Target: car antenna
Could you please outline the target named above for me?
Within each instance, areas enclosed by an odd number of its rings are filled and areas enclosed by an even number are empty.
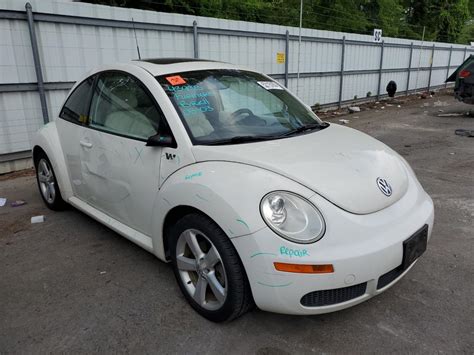
[[[135,38],[136,42],[136,44],[138,55],[138,59],[141,60],[141,58],[139,46],[137,37],[136,32],[133,16],[132,18],[132,24]]]

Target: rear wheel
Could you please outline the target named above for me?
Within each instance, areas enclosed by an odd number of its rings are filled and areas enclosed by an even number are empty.
[[[35,157],[35,163],[36,175],[38,186],[41,196],[47,207],[53,210],[63,210],[67,206],[62,198],[58,184],[51,164],[47,156],[43,152],[39,152],[37,157]]]
[[[179,285],[184,295],[192,307],[203,316],[212,321],[218,322],[229,321],[245,313],[253,304],[250,288],[244,269],[236,250],[227,236],[214,222],[207,217],[197,213],[193,213],[184,217],[178,221],[171,231],[171,254],[174,272]]]

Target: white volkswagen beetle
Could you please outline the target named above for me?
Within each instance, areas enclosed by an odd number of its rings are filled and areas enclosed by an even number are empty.
[[[35,137],[33,153],[40,193],[47,206],[55,210],[70,204],[164,260],[171,261],[180,289],[193,308],[211,321],[225,321],[238,317],[255,304],[264,311],[306,315],[330,312],[353,306],[386,290],[402,277],[425,250],[433,225],[433,204],[406,161],[386,145],[353,129],[323,122],[303,103],[268,76],[224,63],[185,59],[155,59],[101,67],[91,72],[73,87],[55,121],[44,126]]]

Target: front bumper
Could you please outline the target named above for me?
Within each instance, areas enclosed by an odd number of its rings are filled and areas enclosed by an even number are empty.
[[[378,284],[380,277],[401,266],[403,255],[403,242],[426,224],[428,225],[428,239],[431,235],[434,216],[433,204],[431,199],[423,190],[418,183],[411,185],[405,196],[393,205],[383,210],[367,215],[356,215],[343,211],[316,194],[310,199],[322,212],[326,221],[327,229],[324,237],[316,243],[307,245],[294,243],[281,238],[268,228],[264,228],[253,234],[232,239],[245,267],[255,302],[260,309],[277,313],[309,315],[332,312],[356,305],[388,289],[405,275],[416,262],[412,264],[403,272],[393,273],[388,282]],[[327,274],[304,274],[275,271],[274,262],[309,264],[332,264],[335,272]],[[301,301],[304,295],[324,290],[315,297],[328,297],[337,301],[329,305],[306,307],[308,299]]]

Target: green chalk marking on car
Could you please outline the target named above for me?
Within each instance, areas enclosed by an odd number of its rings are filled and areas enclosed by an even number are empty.
[[[308,249],[294,249],[283,246],[281,246],[280,249],[280,255],[286,255],[291,257],[289,258],[296,257],[303,257],[310,256],[307,250]]]
[[[250,230],[250,229],[247,223],[244,221],[240,219],[237,219],[236,221],[244,225]]]
[[[268,284],[258,281],[257,283],[264,286],[276,288],[281,287],[286,287],[291,285],[293,283],[291,282],[285,284],[281,284],[273,285]]]
[[[209,202],[209,200],[203,197],[198,194],[195,194],[198,199],[203,200],[201,201]]]
[[[199,172],[195,173],[188,175],[185,176],[185,180],[190,180],[196,177],[200,177],[202,176],[202,172]]]
[[[277,254],[273,253],[259,252],[257,253],[256,253],[250,256],[250,258],[251,258],[261,255],[266,255],[277,256]]]

